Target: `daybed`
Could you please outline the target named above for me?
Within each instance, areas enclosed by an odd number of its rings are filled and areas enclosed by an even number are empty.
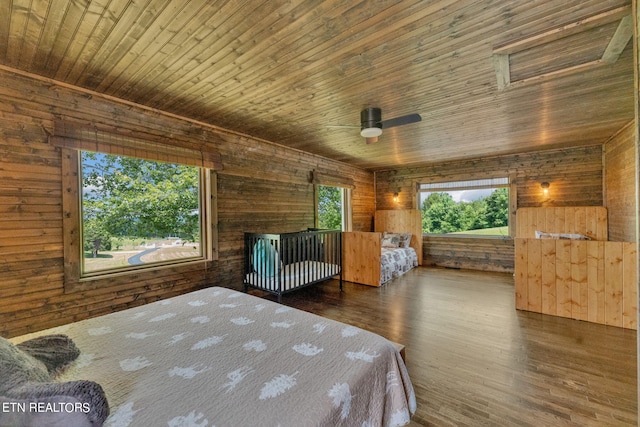
[[[326,280],[335,276],[339,276],[340,282],[340,289],[342,289],[342,253],[341,232],[337,230],[310,230],[298,232],[275,234],[244,233],[244,270],[243,279],[246,291],[250,287],[270,292],[278,296],[279,303],[282,295],[311,284]]]
[[[414,391],[402,358],[391,342],[373,333],[227,288],[209,288],[154,303],[44,331],[38,334],[67,334],[82,352],[60,380],[66,381],[78,378],[94,381],[104,387],[111,409],[106,426],[271,426],[402,425],[407,423],[416,406]],[[33,337],[32,335],[11,339],[17,342]]]
[[[558,207],[554,208],[519,208],[516,215],[515,264],[515,287],[516,309],[526,310],[637,330],[637,301],[636,244],[632,242],[621,242],[607,241],[607,212],[605,207]]]
[[[422,232],[420,210],[378,210],[375,214],[375,232],[343,232],[344,263],[343,267],[344,271],[343,276],[344,280],[374,286],[381,286],[391,280],[422,264]]]

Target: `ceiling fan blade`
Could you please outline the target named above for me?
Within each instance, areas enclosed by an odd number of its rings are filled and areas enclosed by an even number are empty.
[[[377,142],[378,141],[378,137],[367,137],[366,140],[366,144],[373,144]]]
[[[421,116],[418,114],[411,114],[382,121],[381,124],[383,129],[400,126],[421,121]]]

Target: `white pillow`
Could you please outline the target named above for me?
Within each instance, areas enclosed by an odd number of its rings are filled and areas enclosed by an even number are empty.
[[[385,234],[382,238],[381,242],[381,246],[384,248],[398,248],[400,244],[400,240],[398,236],[396,235],[387,235]]]
[[[410,246],[411,238],[412,234],[410,233],[394,233],[386,232],[383,234],[383,238],[387,237],[396,238],[398,239],[397,244],[398,245],[394,247],[405,248],[409,248]]]
[[[587,240],[591,240],[591,238],[585,235],[580,234],[568,233],[548,233],[535,230],[535,235],[537,239],[564,239]]]

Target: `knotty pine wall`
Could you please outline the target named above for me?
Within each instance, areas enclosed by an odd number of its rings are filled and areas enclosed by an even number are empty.
[[[561,149],[436,164],[376,172],[376,209],[399,209],[416,208],[416,183],[486,178],[488,174],[494,176],[512,176],[516,179],[517,207],[558,206],[603,206],[603,150],[601,145]],[[433,236],[423,236],[423,265],[427,265],[493,271],[514,272],[514,248],[512,239],[465,237],[456,238]],[[550,182],[549,195],[545,197],[540,186],[543,181]],[[393,192],[399,192],[398,202],[393,201]]]
[[[0,335],[10,337],[123,309],[209,286],[241,287],[243,232],[283,232],[300,230],[314,225],[314,202],[310,174],[314,170],[353,179],[353,228],[357,231],[371,230],[374,211],[373,174],[344,164],[281,146],[125,103],[31,76],[0,71],[0,276]],[[64,294],[63,278],[61,151],[47,142],[47,133],[52,133],[54,120],[60,119],[88,124],[97,123],[149,139],[155,136],[165,140],[168,136],[178,145],[206,145],[218,151],[222,159],[222,168],[218,173],[219,259],[205,268],[163,269],[153,280],[141,280],[132,275],[129,283]]]
[[[604,145],[604,185],[605,191],[604,206],[608,208],[609,240],[614,241],[636,242],[636,166],[635,158],[636,154],[633,121],[619,132]]]

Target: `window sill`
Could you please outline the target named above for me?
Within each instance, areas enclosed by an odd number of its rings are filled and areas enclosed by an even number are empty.
[[[84,291],[104,287],[111,287],[119,285],[145,281],[176,274],[182,274],[197,271],[206,271],[210,266],[211,260],[199,259],[180,262],[150,266],[142,268],[120,271],[106,272],[103,274],[99,274],[83,277],[77,280],[65,280],[64,288],[66,293],[70,293]]]
[[[509,241],[513,240],[513,237],[509,236],[482,235],[464,234],[433,234],[423,233],[423,237],[426,237],[430,239],[444,239],[442,240],[451,239],[472,239],[501,240]]]

